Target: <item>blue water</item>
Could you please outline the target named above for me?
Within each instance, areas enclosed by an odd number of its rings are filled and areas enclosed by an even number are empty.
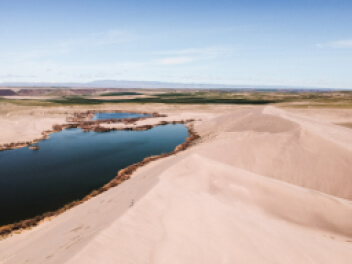
[[[40,149],[36,151],[25,148],[4,151],[0,152],[0,225],[8,224],[17,221],[30,218],[48,211],[53,211],[72,201],[80,199],[92,191],[104,185],[114,178],[119,170],[140,161],[149,156],[170,152],[178,145],[184,142],[188,134],[187,128],[182,124],[158,126],[146,131],[113,131],[104,133],[90,132],[84,132],[80,129],[68,129],[50,135],[49,139],[41,141],[37,144]]]
[[[101,120],[119,118],[117,119],[128,118],[134,118],[144,117],[148,117],[152,116],[149,114],[145,114],[129,113],[123,113],[119,112],[113,113],[109,112],[111,113],[95,113],[93,119],[91,120]]]

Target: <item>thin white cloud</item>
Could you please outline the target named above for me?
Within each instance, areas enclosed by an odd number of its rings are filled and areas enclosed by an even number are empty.
[[[17,64],[3,64],[0,60],[0,82],[16,81],[21,80],[38,82],[57,81],[63,82],[70,81],[91,81],[99,79],[119,79],[129,73],[136,75],[137,72],[142,72],[151,65],[147,65],[143,62],[131,62],[92,64],[80,64],[82,63],[74,64],[75,63],[69,64],[52,61],[53,62],[30,61]],[[46,70],[50,68],[50,72]]]
[[[195,61],[195,58],[189,57],[167,57],[169,58],[164,58],[157,61],[159,63],[157,64],[168,65],[182,64],[189,63]]]
[[[352,48],[352,39],[347,39],[343,40],[335,41],[324,43],[318,43],[317,46],[319,48],[332,48],[339,49]]]
[[[50,58],[55,58],[74,51],[79,49],[83,47],[92,47],[116,44],[123,42],[129,41],[137,38],[131,34],[124,31],[114,30],[109,30],[104,32],[93,33],[88,35],[76,38],[65,40],[57,44],[49,45],[41,47],[35,47],[31,49],[25,50],[0,52],[0,60],[3,61],[17,62],[34,61],[39,59]]]
[[[177,50],[167,50],[154,52],[152,53],[154,56],[163,57],[161,58],[153,60],[156,61],[156,64],[167,65],[185,64],[191,62],[205,60],[209,60],[221,58],[227,58],[232,57],[235,53],[235,49],[232,47],[219,47],[221,46],[216,47],[212,47],[194,48],[181,49]]]
[[[20,63],[26,61],[28,61],[40,59],[47,57],[51,57],[60,56],[67,53],[69,51],[68,50],[62,47],[51,47],[49,48],[44,48],[40,49],[38,48],[30,50],[27,50],[15,52],[4,52],[0,53],[0,60],[3,61],[13,62]]]
[[[154,53],[157,55],[167,55],[171,56],[176,55],[188,55],[193,57],[197,57],[197,59],[209,59],[223,57],[230,57],[234,55],[235,55],[235,48],[231,47],[217,46],[212,46],[214,47],[193,48],[183,49],[177,50],[173,50],[159,51]]]
[[[209,49],[207,48],[190,48],[188,49],[174,50],[162,51],[155,53],[157,54],[166,55],[164,54],[171,55],[169,54],[177,55],[194,54],[201,54],[208,53]]]
[[[131,34],[124,31],[116,30],[110,30],[103,32],[93,33],[84,37],[76,38],[64,41],[60,44],[60,46],[73,48],[83,46],[101,46],[106,45],[115,44],[128,41],[132,38]]]

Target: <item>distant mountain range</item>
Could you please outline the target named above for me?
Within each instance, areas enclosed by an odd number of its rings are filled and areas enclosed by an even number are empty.
[[[66,83],[52,82],[8,82],[0,83],[0,87],[36,87],[69,88],[134,88],[182,88],[203,89],[207,89],[222,88],[226,89],[237,88],[247,88],[276,89],[295,88],[288,86],[248,85],[236,85],[214,84],[185,83],[160,82],[148,81],[137,81],[115,80],[98,80],[94,81],[85,83],[71,82]]]
[[[94,81],[85,83],[73,82],[62,83],[58,82],[6,82],[0,83],[0,87],[10,87],[8,88],[21,87],[36,88],[40,87],[51,88],[129,88],[127,89],[134,88],[160,88],[181,89],[185,88],[194,89],[235,89],[278,90],[280,89],[285,90],[321,91],[330,90],[339,90],[337,89],[322,88],[306,87],[299,87],[280,85],[240,85],[218,84],[194,83],[178,83],[168,82],[146,81],[138,81],[116,80],[98,80]],[[347,89],[338,89],[341,90],[349,90]]]

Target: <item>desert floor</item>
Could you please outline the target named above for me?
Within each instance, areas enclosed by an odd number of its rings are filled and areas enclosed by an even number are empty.
[[[168,120],[195,119],[194,128],[201,137],[191,148],[172,156],[158,160],[138,169],[129,180],[50,220],[45,221],[36,227],[10,236],[0,241],[0,263],[76,263],[162,263],[232,263],[352,263],[352,129],[338,124],[352,124],[352,109],[308,109],[267,106],[201,105],[126,104],[95,107],[33,107],[2,104],[0,108],[0,144],[30,140],[40,137],[41,131],[50,129],[53,124],[65,123],[65,117],[76,111],[91,109],[107,109],[133,111],[158,112],[169,117],[140,121],[138,125]]]

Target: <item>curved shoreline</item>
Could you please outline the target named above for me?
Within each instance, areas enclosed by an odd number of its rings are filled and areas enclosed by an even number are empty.
[[[118,171],[117,175],[109,182],[98,189],[91,192],[80,200],[73,201],[67,204],[55,211],[47,212],[32,218],[24,220],[11,224],[0,226],[0,240],[6,238],[14,232],[31,228],[50,218],[54,217],[106,191],[113,187],[114,187],[129,179],[134,171],[143,166],[155,160],[170,156],[186,149],[190,146],[192,142],[200,137],[194,130],[192,125],[186,125],[195,120],[169,121],[162,121],[153,125],[145,125],[133,127],[115,128],[107,128],[99,126],[102,123],[117,123],[122,122],[120,118],[119,120],[113,119],[115,120],[98,120],[98,122],[94,121],[85,121],[73,124],[53,125],[53,130],[47,130],[42,132],[44,138],[34,140],[29,144],[22,146],[15,147],[10,149],[25,147],[44,139],[48,138],[48,135],[52,133],[61,131],[68,128],[80,128],[84,131],[107,132],[115,130],[148,130],[160,125],[175,124],[185,124],[189,134],[185,142],[177,146],[173,151],[164,154],[147,157],[141,161]],[[152,117],[147,117],[133,118],[133,120],[125,120],[124,124],[134,123],[136,121],[145,119],[146,118],[159,117],[161,116],[154,112]],[[158,116],[154,116],[155,113]],[[1,150],[7,150],[5,149],[0,149]]]
[[[141,114],[147,114],[152,116],[147,117],[127,118],[118,118],[99,120],[90,120],[95,113],[123,113],[126,111],[118,110],[89,110],[85,112],[74,112],[72,116],[66,117],[66,124],[55,124],[52,126],[52,130],[46,130],[41,132],[42,136],[41,138],[34,139],[30,141],[13,142],[7,143],[0,145],[0,151],[10,150],[20,148],[26,147],[32,145],[48,138],[50,134],[61,131],[68,128],[80,128],[84,131],[88,131],[105,132],[103,131],[99,131],[100,124],[110,124],[115,123],[132,124],[138,121],[143,120],[150,118],[161,117],[167,117],[167,115],[163,115],[156,112],[151,113],[141,112],[136,111],[132,113]],[[139,129],[127,128],[125,129],[119,129],[122,130],[137,130]],[[142,128],[138,130],[143,130]]]

